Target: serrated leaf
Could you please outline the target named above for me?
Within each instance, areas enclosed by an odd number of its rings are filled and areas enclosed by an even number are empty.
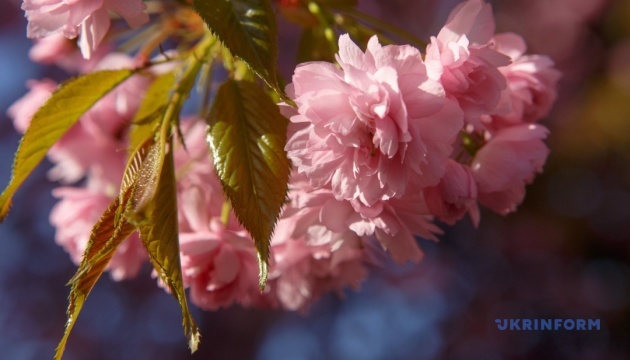
[[[137,222],[142,240],[150,256],[151,261],[159,277],[168,287],[172,295],[178,300],[182,313],[184,331],[192,352],[196,351],[200,336],[199,330],[193,319],[188,307],[182,279],[178,235],[178,225],[175,172],[172,143],[158,143],[151,150],[142,168],[138,173],[138,181],[136,193],[133,200],[135,204],[133,217]]]
[[[144,98],[134,118],[130,131],[130,148],[133,150],[154,133],[158,125],[162,115],[168,104],[170,97],[176,86],[175,82],[176,78],[174,74],[170,72],[159,76],[152,82],[144,96]]]
[[[114,220],[121,205],[121,198],[116,197],[109,206],[92,230],[90,238],[76,276],[71,281],[72,286],[69,297],[69,306],[67,312],[68,318],[63,336],[56,350],[55,359],[61,360],[68,338],[79,315],[86,299],[114,255],[119,245],[134,231],[135,227],[124,219],[118,222]],[[122,196],[123,201],[129,200],[130,190]]]
[[[134,154],[128,161],[123,176],[120,193],[122,194],[132,187],[134,187],[138,179],[139,174],[151,152],[155,146],[155,140],[153,136],[150,136],[134,150]]]
[[[150,154],[151,149],[153,149],[155,144],[153,137],[150,137],[135,150],[133,156],[129,159],[124,172],[118,198],[120,204],[114,215],[114,225],[116,226],[123,221],[128,222],[130,220],[123,216],[126,210],[133,207],[133,195],[136,190],[140,171],[143,165]],[[112,245],[106,244],[98,253],[90,255],[89,258],[85,256],[78,270],[70,281],[72,284],[87,271],[88,271],[93,264],[99,262],[104,255],[109,251]],[[90,248],[89,241],[86,249]]]
[[[141,217],[145,215],[145,210],[149,204],[155,198],[161,169],[164,158],[164,149],[162,149],[160,143],[154,143],[148,150],[146,157],[137,170],[137,178],[134,183],[131,198],[125,211],[125,215],[133,221],[140,222],[145,220]]]
[[[120,244],[137,228],[121,215],[131,200],[132,193],[138,180],[139,170],[147,157],[150,149],[154,147],[155,142],[151,138],[138,147],[129,161],[125,170],[120,195],[113,200],[93,228],[81,262],[74,276],[70,281],[71,291],[69,296],[68,319],[63,336],[56,350],[55,360],[61,359],[69,336],[87,297],[111,260]]]
[[[286,135],[287,120],[281,115],[277,106],[259,86],[247,81],[239,81],[228,79],[219,89],[208,119],[209,131],[208,139],[217,173],[221,181],[224,191],[231,202],[237,218],[253,237],[259,256],[261,289],[265,285],[269,254],[269,241],[286,197],[290,166],[284,150]]]
[[[43,159],[48,151],[79,119],[83,114],[108,93],[134,73],[132,70],[126,70],[102,71],[89,74],[66,81],[35,114],[21,141],[14,160],[11,179],[8,185],[0,196],[0,222],[5,218],[10,208],[13,195],[29,175]]]
[[[277,81],[277,73],[278,41],[276,21],[274,12],[269,0],[193,0],[193,7],[212,31],[230,51],[233,55],[239,58],[249,65],[256,74],[260,77],[273,89],[286,98]]]

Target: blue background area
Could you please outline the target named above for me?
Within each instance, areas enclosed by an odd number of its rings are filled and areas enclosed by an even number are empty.
[[[485,359],[602,359],[628,359],[630,334],[630,286],[629,249],[630,193],[626,176],[619,170],[629,168],[624,157],[613,157],[600,164],[568,162],[554,156],[553,150],[545,172],[528,191],[527,200],[518,213],[505,218],[483,212],[481,228],[475,230],[468,220],[448,229],[439,244],[419,239],[427,255],[421,264],[391,265],[373,269],[359,292],[347,291],[342,298],[332,293],[316,303],[308,314],[234,308],[213,312],[193,311],[204,335],[199,353],[189,355],[181,327],[177,302],[156,286],[147,267],[136,280],[117,283],[105,277],[96,286],[71,337],[64,359],[124,360],[175,359]],[[17,360],[50,359],[63,330],[69,288],[64,285],[76,269],[66,253],[54,243],[54,232],[47,219],[55,200],[49,192],[55,185],[45,179],[50,163],[43,163],[18,192],[12,213],[0,227],[0,359]],[[18,3],[5,1],[0,4],[0,131],[0,185],[8,182],[12,156],[20,140],[4,110],[24,93],[26,79],[59,76],[57,70],[35,66],[26,60],[31,43],[25,37],[25,23]],[[601,318],[600,332],[499,332],[494,322],[495,318]],[[433,20],[424,27],[407,18],[400,23],[423,36],[437,27],[455,2],[423,3],[432,12],[423,18]],[[384,18],[396,19],[405,12],[404,1],[392,1],[389,7],[372,5]],[[575,98],[565,97],[561,106],[579,108]],[[290,64],[283,64],[286,73],[290,74]],[[581,89],[568,89],[573,95]]]

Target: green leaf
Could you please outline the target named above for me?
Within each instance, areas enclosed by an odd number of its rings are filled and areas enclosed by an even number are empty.
[[[72,79],[64,83],[38,111],[34,116],[29,127],[23,136],[15,156],[10,183],[0,195],[0,222],[5,218],[10,208],[13,195],[29,175],[43,159],[48,151],[78,120],[88,110],[99,100],[134,73],[131,69],[96,72]]]
[[[61,360],[69,336],[86,299],[115,253],[119,245],[135,230],[135,226],[123,219],[119,222],[115,221],[116,215],[121,205],[121,197],[123,202],[129,200],[130,190],[120,197],[114,199],[92,230],[90,238],[82,260],[76,275],[71,281],[72,286],[69,297],[69,306],[67,312],[68,319],[63,336],[56,350],[55,360]]]
[[[199,330],[193,319],[188,307],[182,279],[178,235],[178,220],[176,190],[176,184],[172,142],[167,143],[161,142],[154,145],[138,173],[138,179],[132,199],[135,205],[127,210],[133,212],[129,215],[138,226],[142,240],[150,256],[151,261],[159,277],[168,287],[172,295],[178,300],[182,313],[184,331],[190,348],[192,352],[196,352],[200,338]],[[162,126],[171,126],[166,123]]]
[[[193,0],[193,7],[212,31],[230,51],[233,55],[241,59],[249,65],[255,73],[267,83],[273,89],[286,98],[277,81],[277,74],[278,40],[275,16],[269,0]]]
[[[285,153],[287,119],[281,115],[277,106],[260,87],[251,82],[228,79],[219,89],[208,119],[209,129],[209,143],[217,172],[225,192],[231,202],[237,218],[252,235],[258,252],[260,269],[260,287],[264,289],[268,264],[270,239],[276,222],[285,201],[290,170],[290,165]]]
[[[169,102],[170,97],[175,88],[175,82],[176,78],[174,74],[170,72],[161,75],[156,78],[149,87],[137,112],[132,123],[130,135],[130,148],[133,150],[154,133]]]

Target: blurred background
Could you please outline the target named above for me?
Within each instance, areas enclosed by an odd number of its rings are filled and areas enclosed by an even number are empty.
[[[235,308],[213,312],[194,311],[203,335],[200,351],[190,356],[181,328],[177,302],[155,285],[147,267],[136,280],[116,283],[105,276],[96,286],[70,338],[65,359],[123,360],[183,359],[630,359],[630,86],[630,0],[503,0],[493,1],[499,32],[512,31],[522,34],[528,42],[530,52],[550,55],[564,75],[560,83],[560,97],[551,116],[543,122],[552,131],[547,143],[552,150],[544,171],[528,189],[526,200],[518,212],[505,218],[483,211],[480,227],[476,231],[468,220],[447,229],[439,244],[419,240],[427,255],[421,264],[402,266],[390,264],[374,269],[359,291],[324,297],[306,314]],[[64,286],[76,269],[65,252],[56,243],[47,217],[54,203],[45,174],[51,164],[43,164],[17,194],[11,215],[0,227],[0,360],[50,359],[63,332],[69,287]],[[26,23],[18,0],[0,1],[0,186],[8,182],[13,154],[20,140],[5,110],[26,92],[26,80],[62,76],[57,70],[32,64],[27,59],[31,43],[25,36]],[[457,0],[360,0],[362,9],[426,39],[437,32]],[[494,322],[496,318],[572,318],[601,319],[600,331],[498,331]],[[292,74],[296,25],[281,23],[283,73]]]

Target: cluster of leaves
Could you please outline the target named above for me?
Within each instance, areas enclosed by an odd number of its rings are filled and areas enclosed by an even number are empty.
[[[134,231],[138,231],[157,274],[180,304],[185,332],[191,350],[195,352],[201,335],[188,309],[182,278],[178,246],[177,205],[173,156],[173,139],[179,132],[179,117],[184,103],[203,73],[202,68],[221,61],[230,75],[219,87],[209,108],[202,114],[208,124],[208,139],[216,170],[231,206],[238,219],[251,234],[259,256],[261,290],[266,284],[269,253],[269,241],[286,197],[290,166],[284,151],[287,121],[280,113],[274,99],[294,104],[284,93],[277,73],[278,39],[275,15],[270,0],[193,0],[193,8],[209,29],[187,52],[178,57],[182,60],[176,69],[160,76],[152,83],[131,127],[129,160],[121,184],[119,196],[115,198],[94,226],[82,261],[76,273],[69,283],[71,287],[66,330],[57,350],[55,359],[61,359],[69,335],[87,297],[121,243]],[[144,76],[151,63],[142,68],[96,72],[65,81],[34,116],[16,153],[10,182],[0,196],[0,220],[4,219],[10,209],[13,195],[50,149],[94,104],[132,76]],[[296,1],[296,10],[305,14],[310,20],[306,22],[301,36],[298,60],[331,59],[336,51],[336,32],[349,32],[359,39],[366,39],[376,32],[357,22],[358,17],[378,29],[379,21],[355,10],[356,0],[321,0],[308,2]],[[265,91],[262,84],[271,89],[272,93]],[[404,38],[406,33],[393,31]]]

